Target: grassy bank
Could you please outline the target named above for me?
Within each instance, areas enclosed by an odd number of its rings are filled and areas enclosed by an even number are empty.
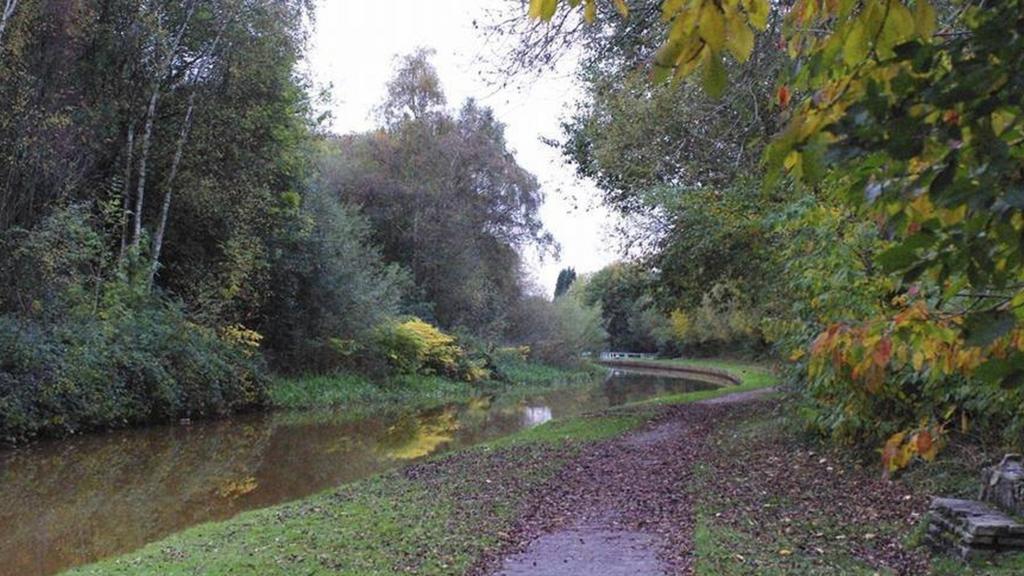
[[[554,421],[477,447],[436,458],[291,503],[246,513],[227,521],[198,526],[126,555],[72,571],[80,575],[143,574],[403,574],[447,575],[463,573],[480,558],[495,552],[532,494],[591,443],[614,438],[644,425],[667,404],[687,403],[775,384],[774,374],[759,366],[730,362],[702,361],[696,364],[730,370],[742,380],[741,386],[670,396],[580,417]],[[932,466],[919,468],[892,482],[880,478],[877,462],[804,438],[787,419],[794,408],[784,399],[731,408],[706,444],[687,489],[694,511],[693,550],[697,575],[936,574],[1011,575],[1024,571],[1024,558],[1014,557],[966,566],[951,560],[931,557],[919,544],[923,515],[931,494],[962,495],[973,489],[976,467],[951,453]]]
[[[482,394],[511,390],[524,391],[588,383],[604,372],[603,368],[588,364],[575,368],[562,368],[528,362],[506,362],[501,365],[503,381],[492,379],[474,383],[453,380],[437,376],[403,375],[375,381],[363,375],[346,373],[275,379],[270,386],[269,397],[273,406],[284,409],[307,409],[341,407],[356,413],[397,407],[406,408],[425,408],[452,402],[463,401]]]
[[[713,398],[722,394],[722,390],[726,390],[730,393],[746,392],[777,385],[778,378],[768,367],[755,363],[727,360],[699,359],[660,359],[648,361],[652,366],[662,367],[708,368],[729,373],[740,380],[740,384],[723,389],[717,389],[662,396],[650,399],[646,403],[655,404],[674,404],[694,402]]]
[[[553,476],[584,444],[615,437],[643,425],[659,408],[654,405],[636,405],[576,418],[557,420],[490,443],[345,486],[295,502],[242,514],[228,521],[198,526],[123,556],[71,571],[75,574],[101,575],[114,574],[387,574],[412,573],[431,575],[459,574],[499,542],[500,535],[507,531],[530,491]],[[751,373],[744,388],[771,384],[764,372]],[[699,393],[701,398],[736,392],[734,387]],[[315,397],[321,397],[333,387],[324,382]],[[371,390],[362,397],[368,402],[381,398]],[[692,401],[693,396],[679,395],[672,402]],[[352,390],[365,390],[365,384],[356,383]],[[546,379],[522,380],[538,384]]]

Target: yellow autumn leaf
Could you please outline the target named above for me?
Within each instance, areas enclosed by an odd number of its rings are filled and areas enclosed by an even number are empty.
[[[953,209],[942,210],[939,215],[940,221],[946,226],[952,226],[961,222],[965,219],[967,211],[967,204],[963,204]]]
[[[870,50],[869,39],[864,24],[859,20],[854,23],[849,32],[843,47],[843,58],[845,63],[849,66],[854,66],[865,60]]]
[[[747,14],[751,24],[758,30],[764,30],[767,25],[770,7],[768,0],[743,0],[743,7]]]
[[[723,14],[714,3],[706,3],[701,11],[699,26],[699,33],[701,37],[711,48],[713,52],[717,52],[721,50],[725,43],[725,24]]]
[[[924,39],[928,39],[934,34],[936,26],[936,13],[934,9],[927,0],[916,0],[915,5],[914,22],[915,32]]]
[[[754,46],[754,33],[740,14],[736,12],[732,12],[727,16],[726,23],[726,47],[738,61],[744,62],[749,58]]]
[[[627,18],[629,14],[629,9],[625,1],[626,0],[613,0],[615,7],[620,14],[623,18]]]
[[[550,20],[553,16],[557,8],[558,0],[531,0],[528,13],[529,17],[537,19]]]
[[[679,12],[683,10],[683,5],[689,2],[691,0],[665,0],[662,4],[662,13],[661,17],[663,22],[668,22],[675,18]]]
[[[991,113],[992,128],[997,136],[1001,136],[1013,123],[1017,116],[1009,110],[1005,109],[998,109]]]

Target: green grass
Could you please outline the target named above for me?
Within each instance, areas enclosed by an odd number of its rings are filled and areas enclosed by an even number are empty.
[[[933,562],[932,573],[936,576],[1018,576],[1024,573],[1024,554],[1013,554],[991,560],[977,560],[967,564],[953,558],[938,558]]]
[[[362,375],[340,373],[332,375],[312,376],[296,378],[277,378],[270,387],[270,401],[275,407],[289,409],[306,409],[344,406],[353,409],[389,406],[420,407],[465,399],[478,393],[479,388],[469,383],[456,381],[434,376],[411,375],[398,377],[386,382],[374,382]]]
[[[569,369],[533,362],[521,360],[517,358],[499,356],[494,358],[498,368],[507,380],[511,382],[513,386],[520,386],[545,385],[554,382],[571,383],[588,382],[595,376],[603,375],[607,369],[592,363],[586,363],[574,368]]]
[[[633,405],[590,415],[552,421],[472,449],[427,460],[414,480],[400,470],[343,486],[295,502],[245,513],[226,521],[200,525],[120,557],[72,570],[69,574],[94,576],[119,574],[204,575],[216,576],[229,574],[380,575],[402,574],[443,575],[462,573],[479,557],[498,543],[501,533],[507,531],[531,490],[554,475],[583,443],[613,438],[643,425],[658,410],[656,406]],[[415,400],[426,396],[413,389],[385,396],[364,379],[342,378],[296,380],[278,390],[279,397],[297,405],[323,401],[372,404],[383,398]],[[728,387],[708,392],[720,395],[771,383],[760,371],[750,371],[743,387]],[[710,397],[703,394],[678,396],[676,402]],[[451,395],[462,393],[462,389],[450,388]]]
[[[542,459],[510,453],[499,463],[502,468],[519,456],[519,484],[496,489],[480,479],[497,476],[499,470],[494,461],[483,459],[467,468],[458,466],[441,481],[412,481],[396,473],[365,480],[288,504],[245,513],[227,521],[201,525],[149,545],[132,553],[68,572],[75,575],[156,574],[169,576],[247,574],[272,575],[384,575],[414,573],[428,575],[444,575],[463,572],[480,554],[497,542],[499,531],[507,528],[526,490],[549,478],[562,462],[557,456]]]
[[[643,425],[647,420],[644,414],[636,412],[632,413],[620,413],[610,412],[551,421],[487,443],[483,448],[496,448],[533,443],[562,444],[569,442],[593,442],[617,437]]]
[[[766,546],[762,539],[757,539],[751,534],[734,530],[717,523],[712,513],[702,512],[698,514],[694,535],[694,547],[697,552],[695,574],[702,576],[743,576],[751,574],[770,576],[820,574],[864,575],[887,574],[878,571],[866,564],[848,556],[834,555],[823,557],[812,557],[805,554],[784,538],[774,538],[770,546]]]
[[[643,401],[642,404],[654,404],[667,405],[696,402],[711,399],[725,395],[750,391],[773,386],[778,383],[778,377],[769,369],[762,365],[746,362],[726,360],[689,359],[643,361],[654,366],[668,366],[710,368],[727,372],[740,379],[741,384],[734,386],[726,386],[714,389],[660,396]]]
[[[783,493],[771,493],[745,503],[732,500],[729,491],[719,492],[727,480],[713,463],[701,463],[697,468],[690,490],[695,499],[696,519],[694,536],[695,574],[702,576],[727,576],[751,574],[774,576],[793,575],[857,575],[894,574],[873,567],[852,554],[844,542],[865,538],[872,534],[897,534],[901,527],[875,523],[867,530],[863,525],[837,517],[835,511],[827,508],[808,508]],[[772,442],[774,438],[799,444],[791,429],[774,413],[757,413],[718,432],[713,440],[721,453],[716,456],[719,461],[736,462],[764,456],[761,450],[762,442]],[[750,478],[749,494],[771,489],[771,484],[760,484]],[[821,548],[808,547],[806,537],[813,533]],[[721,514],[739,514],[731,521],[726,521]]]

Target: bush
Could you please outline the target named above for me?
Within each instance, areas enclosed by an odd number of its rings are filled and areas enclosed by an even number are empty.
[[[179,308],[158,301],[143,310],[113,319],[72,319],[60,325],[4,316],[0,318],[0,438],[12,443],[38,436],[62,436],[87,430],[173,420],[177,418],[222,415],[263,405],[267,393],[258,357],[221,338],[211,330],[186,321]]]
[[[147,261],[115,261],[105,246],[109,244],[85,207],[78,205],[57,210],[32,230],[10,230],[0,242],[15,248],[0,254],[0,406],[0,440],[12,443],[43,435],[59,436],[95,429],[230,413],[264,404],[267,391],[257,348],[261,336],[236,325],[220,332],[191,322],[181,307],[152,291],[134,272],[148,269]]]
[[[459,344],[457,339],[420,319],[414,317],[404,321],[395,321],[379,326],[371,340],[369,350],[369,356],[383,361],[391,370],[400,374],[440,375],[459,380],[473,382],[489,378],[490,374],[486,367],[486,361],[471,358]]]
[[[581,294],[582,281],[577,281],[568,291],[552,302],[540,296],[526,297],[512,314],[510,336],[513,341],[526,347],[530,352],[531,359],[550,364],[561,366],[576,366],[584,354],[599,352],[605,346],[607,334],[602,326],[601,306],[584,304]]]
[[[676,309],[669,315],[667,325],[663,329],[664,336],[660,345],[663,349],[675,349],[690,354],[717,354],[727,351],[731,353],[743,352],[756,355],[765,351],[766,347],[759,323],[759,315],[737,288],[726,284],[715,284],[709,291],[702,295],[700,305],[690,310]]]

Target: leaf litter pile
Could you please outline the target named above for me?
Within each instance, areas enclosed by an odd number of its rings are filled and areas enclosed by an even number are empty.
[[[929,556],[924,548],[910,546],[908,536],[921,524],[921,515],[927,510],[928,497],[904,482],[883,480],[877,460],[862,462],[827,447],[801,442],[797,435],[780,425],[783,411],[777,402],[762,402],[754,405],[733,407],[708,445],[692,492],[700,499],[699,514],[707,540],[707,552],[701,556],[699,572],[720,574],[775,573],[808,574],[928,574]]]

